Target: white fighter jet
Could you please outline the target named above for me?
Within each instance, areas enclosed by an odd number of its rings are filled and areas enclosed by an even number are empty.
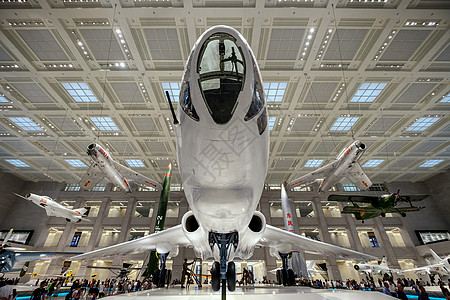
[[[73,258],[88,260],[101,257],[146,251],[155,249],[159,254],[163,270],[166,258],[178,255],[180,245],[193,247],[197,257],[204,259],[214,257],[211,273],[212,290],[218,291],[222,285],[222,294],[226,293],[226,285],[231,292],[235,289],[235,269],[234,258],[249,259],[257,245],[268,247],[271,255],[280,259],[280,253],[290,253],[293,249],[318,254],[331,254],[336,256],[373,260],[373,256],[311,239],[266,224],[265,216],[256,209],[263,190],[268,166],[269,150],[269,132],[267,110],[260,71],[252,50],[238,31],[228,26],[215,26],[205,31],[195,44],[187,61],[182,80],[177,115],[169,99],[176,135],[179,170],[186,198],[191,210],[184,214],[180,225],[137,239],[79,255]]]
[[[371,264],[363,263],[355,264],[354,267],[355,270],[366,273],[376,273],[381,275],[385,273],[388,273],[392,271],[398,271],[396,270],[390,269],[387,264],[387,261],[385,256],[383,256],[381,261],[380,264]]]
[[[366,190],[373,184],[363,171],[358,161],[366,149],[366,145],[359,141],[355,141],[348,147],[343,149],[333,162],[332,162],[290,182],[291,187],[303,184],[311,183],[319,178],[323,178],[317,192],[326,191],[338,182],[344,177],[350,180],[355,186],[361,190]]]
[[[111,156],[104,148],[97,144],[93,143],[87,146],[87,154],[92,158],[93,162],[90,166],[87,172],[81,179],[79,184],[82,189],[89,190],[102,180],[105,176],[114,184],[120,187],[122,191],[131,192],[133,184],[150,186],[159,190],[162,188],[160,183],[141,174],[113,160]]]
[[[414,268],[412,269],[402,270],[397,274],[401,275],[405,273],[406,272],[415,272],[417,275],[422,276],[426,274],[437,274],[435,273],[445,276],[449,276],[450,274],[450,255],[446,256],[447,257],[442,258],[438,255],[431,249],[429,249],[431,254],[433,257],[435,261],[435,263],[422,267]]]
[[[14,193],[16,195],[24,199],[32,202],[40,207],[44,208],[46,212],[47,216],[53,216],[58,217],[65,218],[67,222],[72,222],[77,223],[83,220],[89,222],[91,221],[85,218],[85,214],[89,211],[85,208],[70,209],[58,203],[51,198],[47,196],[42,196],[30,193],[24,196]]]

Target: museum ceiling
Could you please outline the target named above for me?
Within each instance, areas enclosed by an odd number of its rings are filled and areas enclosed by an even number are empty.
[[[340,0],[263,1],[251,0],[214,1],[210,0],[5,0],[0,3],[0,167],[28,181],[50,180],[78,182],[90,163],[85,149],[93,140],[105,146],[116,160],[137,170],[143,174],[161,179],[170,160],[176,164],[175,138],[169,107],[164,96],[166,89],[176,100],[185,62],[197,38],[210,26],[222,24],[234,27],[246,38],[254,52],[262,73],[270,117],[270,156],[267,184],[291,180],[335,158],[343,148],[355,139],[363,141],[368,148],[360,163],[374,183],[397,180],[419,181],[448,169],[450,150],[450,30],[450,2],[445,0],[372,1]]]

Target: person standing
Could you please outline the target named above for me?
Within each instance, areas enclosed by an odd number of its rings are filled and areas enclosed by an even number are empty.
[[[182,268],[182,273],[181,288],[185,288],[184,284],[185,280],[186,275],[188,281],[190,276],[190,271],[188,270],[188,266],[193,264],[194,261],[193,261],[189,263],[187,262],[187,258],[184,258],[184,262]],[[186,284],[188,283],[187,281]]]
[[[397,294],[397,298],[404,300],[407,300],[408,299],[404,291],[404,288],[401,283],[397,284],[397,288],[396,292]]]
[[[34,290],[30,299],[33,300],[41,300],[44,296],[45,298],[46,291],[44,287],[45,287],[45,282],[41,282],[40,287]]]
[[[428,295],[425,289],[422,285],[419,285],[419,290],[420,290],[418,298],[418,300],[430,300]]]
[[[392,295],[389,289],[389,284],[388,282],[384,282],[384,287],[382,292],[387,295],[392,296]]]
[[[13,285],[12,287],[13,281],[9,279],[9,280],[6,281],[6,285],[0,288],[0,300],[11,300],[13,296]]]

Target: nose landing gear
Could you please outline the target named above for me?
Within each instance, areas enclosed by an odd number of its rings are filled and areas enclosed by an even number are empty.
[[[220,262],[214,262],[212,268],[211,273],[212,287],[213,291],[218,291],[220,288],[220,284],[222,287],[222,300],[226,300],[226,285],[229,291],[234,291],[236,286],[235,281],[236,274],[234,262],[227,262],[229,257],[229,251],[232,245],[236,250],[238,243],[238,236],[237,232],[233,232],[224,234],[221,233],[211,232],[209,234],[209,244],[212,250],[215,244],[217,244],[219,251],[220,258]]]

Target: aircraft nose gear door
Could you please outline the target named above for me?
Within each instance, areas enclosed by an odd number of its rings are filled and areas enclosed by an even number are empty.
[[[219,251],[220,259],[220,263],[216,261],[213,264],[211,272],[212,287],[213,291],[218,291],[220,288],[220,282],[222,286],[222,300],[226,300],[226,284],[230,292],[235,290],[235,277],[236,275],[234,262],[229,262],[227,267],[227,263],[229,256],[229,250],[232,245],[236,250],[238,243],[238,232],[233,232],[224,234],[213,232],[209,232],[209,243],[212,250],[215,244],[217,244]]]

